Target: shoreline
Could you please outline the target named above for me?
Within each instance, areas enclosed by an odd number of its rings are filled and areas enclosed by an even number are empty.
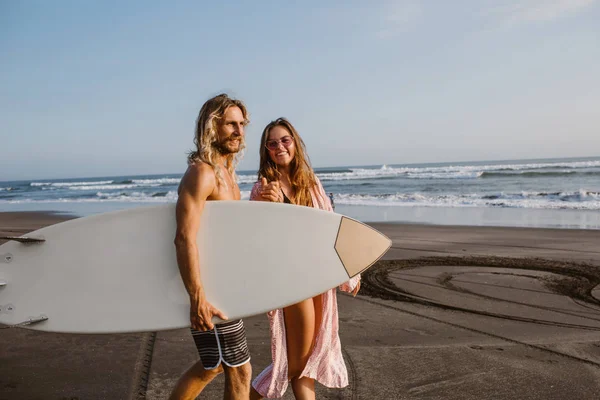
[[[544,209],[472,207],[425,207],[421,206],[409,207],[400,207],[396,206],[378,207],[338,205],[335,211],[366,223],[395,223],[442,226],[503,227],[519,227],[565,229],[600,230],[600,211],[592,210]]]
[[[365,223],[378,223],[383,222],[409,224],[453,226],[482,226],[546,228],[600,230],[600,210],[543,209],[529,208],[476,207],[416,206],[383,206],[336,204],[335,212]],[[62,202],[6,204],[0,208],[0,212],[39,212],[70,217],[81,217],[122,210],[141,207],[150,207],[171,204],[173,202],[116,202],[109,201],[105,202]]]
[[[561,231],[569,230],[600,231],[600,212],[587,212],[588,221],[576,223],[578,217],[583,217],[578,211],[566,210],[516,210],[506,211],[494,209],[490,212],[483,210],[483,214],[487,214],[487,219],[481,215],[482,211],[474,208],[428,208],[424,210],[420,208],[401,208],[391,215],[389,210],[372,210],[374,207],[337,205],[336,212],[362,222],[368,225],[387,225],[420,226],[455,228],[496,228],[554,230]],[[0,210],[0,236],[8,235],[7,228],[16,223],[21,226],[16,231],[21,232],[24,227],[29,227],[31,231],[51,224],[102,213],[98,210],[92,213],[82,213],[75,210],[55,210]],[[103,212],[112,212],[135,207],[116,207]],[[557,219],[563,223],[551,223],[547,221],[553,217],[563,216]],[[513,218],[502,219],[500,214],[513,214]],[[530,216],[528,220],[518,219],[526,215]]]

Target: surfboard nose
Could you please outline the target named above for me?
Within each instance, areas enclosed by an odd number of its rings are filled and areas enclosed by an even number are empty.
[[[350,278],[360,273],[368,268],[383,256],[391,246],[392,242],[389,238],[373,228],[358,221],[346,217],[342,217],[335,245],[335,249],[347,272]]]

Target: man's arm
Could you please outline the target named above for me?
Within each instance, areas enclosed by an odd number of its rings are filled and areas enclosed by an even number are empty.
[[[174,243],[176,248],[177,261],[182,279],[190,298],[190,320],[192,328],[203,331],[213,329],[212,317],[216,316],[222,319],[227,319],[221,312],[206,301],[204,289],[202,285],[197,244],[196,240],[200,225],[200,219],[207,199],[213,191],[216,184],[214,172],[208,164],[191,165],[182,179],[179,195],[176,207],[176,215],[177,229]]]

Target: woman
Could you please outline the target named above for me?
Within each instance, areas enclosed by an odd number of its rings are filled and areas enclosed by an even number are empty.
[[[320,295],[285,308],[269,312],[271,336],[272,363],[254,380],[251,398],[278,398],[283,396],[290,381],[296,399],[315,399],[314,384],[315,379],[327,387],[339,388],[347,386],[348,382],[347,372],[341,351],[341,346],[338,333],[338,322],[336,290],[332,289]],[[298,133],[288,120],[280,118],[266,125],[261,138],[259,175],[260,181],[255,184],[251,193],[251,200],[289,203],[332,211],[330,200],[312,169],[305,151],[305,146]],[[355,296],[360,288],[360,277],[356,277],[339,287]]]

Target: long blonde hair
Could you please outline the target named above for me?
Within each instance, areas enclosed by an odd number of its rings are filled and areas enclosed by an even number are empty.
[[[269,182],[279,180],[281,175],[276,165],[269,155],[266,145],[270,132],[273,127],[280,126],[289,131],[294,142],[295,150],[295,156],[290,165],[290,181],[294,194],[290,200],[295,204],[307,206],[313,206],[310,189],[316,185],[317,181],[309,160],[304,143],[298,132],[288,120],[284,118],[278,118],[267,125],[263,131],[261,138],[260,153],[260,162],[258,174],[260,180],[263,176]]]
[[[197,149],[188,153],[188,162],[193,163],[201,161],[211,166],[215,172],[218,184],[226,184],[222,174],[221,169],[216,160],[220,154],[217,146],[218,142],[218,136],[217,131],[219,122],[223,117],[228,108],[233,106],[237,107],[241,110],[246,124],[249,122],[248,113],[246,107],[242,101],[230,98],[227,94],[219,94],[205,102],[200,111],[196,121],[196,125],[194,143]],[[236,153],[226,155],[225,166],[235,181],[236,179],[235,169],[243,155],[243,151],[245,148],[245,142],[242,136],[240,143],[240,151]]]

